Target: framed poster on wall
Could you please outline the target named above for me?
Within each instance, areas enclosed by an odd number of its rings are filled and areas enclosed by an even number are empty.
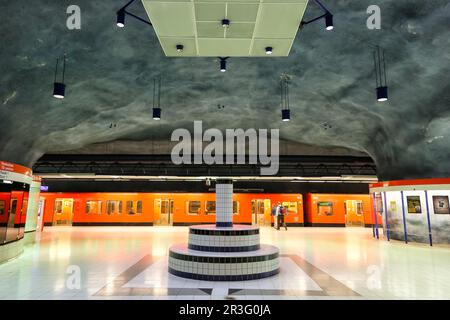
[[[397,202],[395,201],[390,201],[390,210],[393,214],[394,213],[397,211]]]
[[[433,201],[434,213],[437,214],[450,214],[449,201],[449,200],[448,196],[433,196]]]
[[[422,213],[421,206],[420,196],[407,196],[406,199],[407,199],[407,203],[408,213],[414,214],[418,214]]]

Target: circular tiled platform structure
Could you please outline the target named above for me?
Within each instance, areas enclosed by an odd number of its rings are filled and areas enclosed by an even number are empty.
[[[180,277],[203,280],[216,281],[237,281],[258,279],[274,275],[279,272],[279,251],[277,247],[266,245],[260,245],[259,227],[236,225],[230,228],[223,228],[212,225],[190,226],[188,246],[184,244],[172,246],[169,251],[169,273]]]

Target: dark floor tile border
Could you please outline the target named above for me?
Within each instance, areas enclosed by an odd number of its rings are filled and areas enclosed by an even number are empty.
[[[321,270],[305,260],[296,255],[283,254],[281,257],[288,257],[316,283],[323,291],[327,296],[361,296],[359,294],[348,287],[327,273]]]
[[[189,232],[191,234],[199,235],[214,236],[243,236],[254,235],[259,234],[259,229],[241,230],[225,230],[203,229],[198,229],[190,227]]]
[[[266,255],[262,255],[247,257],[219,257],[197,256],[189,254],[182,254],[171,251],[169,253],[169,257],[175,259],[184,261],[188,261],[202,263],[216,263],[220,264],[235,263],[253,263],[257,262],[268,261],[276,259],[279,257],[279,252],[275,253]]]
[[[271,271],[260,273],[255,274],[233,275],[208,275],[189,273],[176,270],[169,267],[168,272],[173,275],[185,278],[197,280],[214,281],[243,281],[260,279],[268,277],[275,275],[279,273],[279,268]]]
[[[169,296],[174,295],[212,295],[212,288],[134,288],[122,287],[138,275],[155,262],[151,255],[147,255],[134,264],[114,279],[111,284],[107,284],[93,296],[151,296],[157,294],[159,295],[164,294]],[[277,293],[281,295],[289,294],[297,296],[357,296],[362,296],[325,272],[319,269],[297,255],[283,254],[279,256],[289,258],[315,282],[323,291],[308,290],[302,291],[281,290],[277,292],[272,290],[259,289],[261,295],[273,295],[273,293]],[[235,294],[243,290],[250,290],[249,289],[229,289],[229,294]]]
[[[260,245],[259,244],[250,246],[237,246],[233,247],[227,246],[204,246],[198,245],[190,244],[189,243],[188,248],[193,250],[211,252],[242,252],[255,251],[260,249]]]

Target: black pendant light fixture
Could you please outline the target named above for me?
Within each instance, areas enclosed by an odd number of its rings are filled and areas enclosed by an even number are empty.
[[[130,0],[126,5],[119,9],[116,13],[117,17],[116,19],[116,23],[117,27],[122,28],[126,27],[125,26],[125,21],[126,15],[128,15],[148,25],[152,26],[151,22],[137,16],[131,13],[126,10],[135,0]]]
[[[286,122],[290,121],[290,116],[289,95],[289,86],[290,76],[286,74],[283,74],[282,76],[281,74],[280,85],[281,109],[282,121]]]
[[[65,71],[66,59],[66,55],[65,53],[63,57],[63,61],[62,76],[61,81],[57,81],[58,72],[59,58],[57,59],[56,64],[54,78],[53,98],[54,97],[58,99],[63,99],[65,96],[65,90],[66,86],[64,82],[65,78]]]
[[[154,79],[153,98],[153,120],[161,120],[161,111],[160,102],[161,82],[161,77],[159,76],[159,77]]]
[[[313,19],[306,21],[302,20],[299,27],[302,28],[303,26],[319,20],[324,18],[325,22],[325,30],[330,31],[334,29],[333,18],[333,14],[327,8],[324,4],[322,4],[320,0],[312,0],[325,12],[321,15]]]
[[[384,50],[377,46],[373,54],[374,62],[374,66],[376,78],[376,91],[377,101],[384,102],[388,100],[388,88],[387,83],[386,68],[385,55]]]
[[[220,71],[221,72],[223,73],[227,71],[227,59],[230,57],[219,57]]]

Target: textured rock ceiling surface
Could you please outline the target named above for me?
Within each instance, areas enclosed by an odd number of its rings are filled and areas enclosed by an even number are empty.
[[[82,16],[81,30],[67,30],[66,23],[68,1],[33,0],[1,1],[0,8],[1,59],[0,73],[0,158],[30,165],[44,153],[76,149],[94,143],[121,140],[169,139],[172,130],[181,127],[192,128],[192,120],[204,120],[204,128],[279,128],[283,139],[311,145],[344,147],[368,153],[375,160],[381,179],[450,176],[450,3],[446,0],[335,0],[324,1],[334,13],[335,28],[333,32],[325,32],[322,21],[307,26],[298,33],[289,56],[285,58],[236,58],[229,60],[227,73],[218,73],[218,63],[212,58],[166,58],[152,29],[128,17],[125,29],[115,27],[115,11],[123,5],[121,1],[106,0],[100,1],[78,0]],[[386,49],[390,100],[386,103],[377,103],[374,94],[375,83],[372,58],[373,46],[378,44]],[[66,78],[67,90],[65,99],[61,101],[51,97],[55,61],[64,51],[68,54]],[[280,122],[279,77],[283,72],[292,76],[290,95],[292,120],[289,124]],[[151,119],[153,78],[162,74],[162,121],[156,122]],[[367,7],[373,4],[381,6],[382,30],[366,29]],[[321,13],[310,3],[305,14],[306,20]],[[129,10],[145,17],[143,6],[138,2]]]

